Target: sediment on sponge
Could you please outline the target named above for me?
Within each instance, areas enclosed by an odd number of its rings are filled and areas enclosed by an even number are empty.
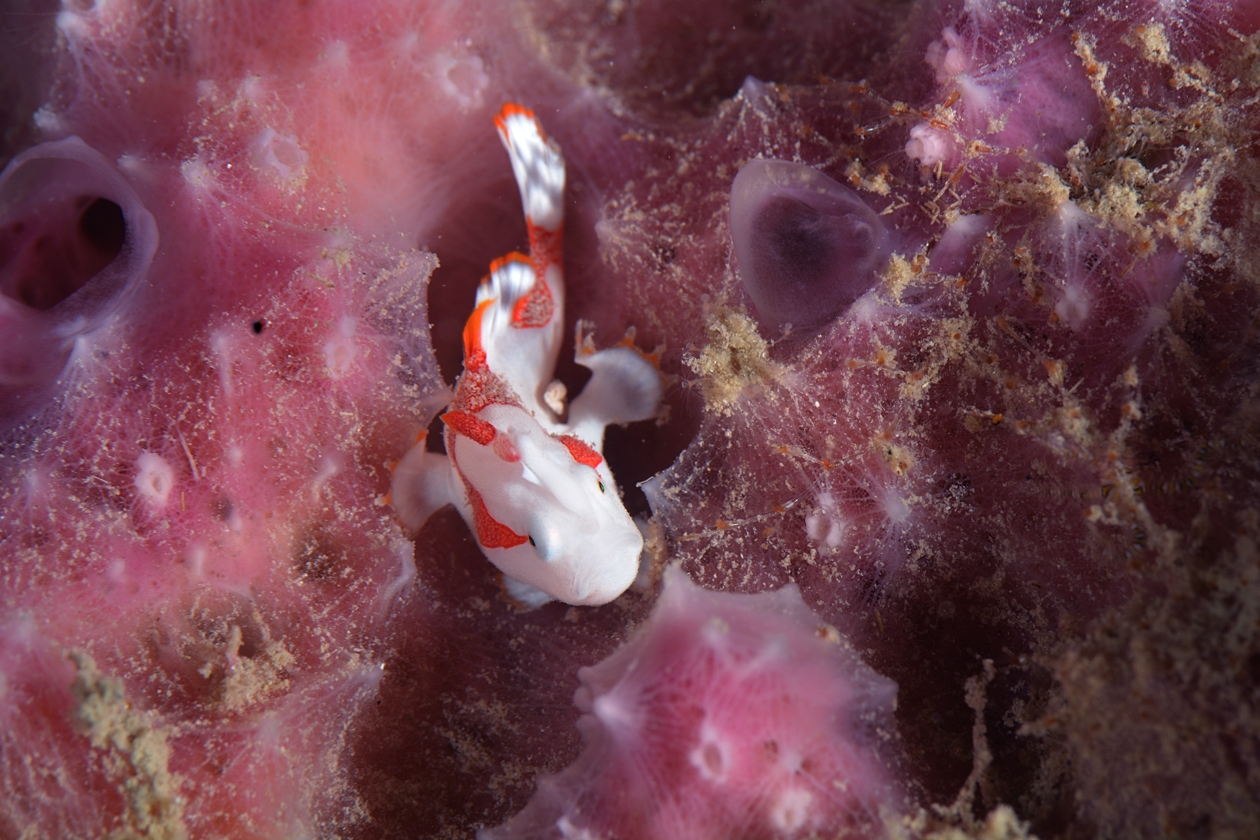
[[[897,686],[868,667],[840,635],[813,616],[794,585],[752,596],[701,590],[676,568],[665,573],[665,590],[649,621],[630,641],[598,665],[582,669],[575,701],[583,713],[578,725],[587,747],[577,761],[558,775],[542,778],[531,804],[508,823],[478,835],[484,840],[570,836],[723,838],[748,835],[781,838],[879,835],[885,820],[905,810],[907,791],[899,779],[893,719]]]

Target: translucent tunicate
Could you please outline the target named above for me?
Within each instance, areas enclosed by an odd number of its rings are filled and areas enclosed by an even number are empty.
[[[857,194],[813,167],[784,161],[756,160],[746,165],[737,175],[732,186],[730,222],[739,275],[763,322],[778,326],[815,327],[837,316],[873,286],[889,254],[889,238],[882,220]]]

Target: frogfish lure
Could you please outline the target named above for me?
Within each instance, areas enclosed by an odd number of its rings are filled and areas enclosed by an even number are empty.
[[[448,410],[442,415],[447,456],[425,451],[423,436],[395,467],[390,498],[403,524],[415,532],[441,507],[453,503],[469,526],[487,558],[500,569],[509,596],[532,608],[553,599],[576,605],[601,605],[618,597],[635,580],[644,541],[624,507],[602,451],[606,425],[647,419],[657,414],[664,385],[654,360],[637,350],[628,339],[615,346],[597,351],[583,322],[577,323],[576,362],[592,371],[584,390],[566,406],[564,386],[552,378],[562,339],[564,296],[562,241],[565,164],[559,147],[547,137],[532,111],[509,102],[494,119],[519,187],[528,228],[529,254],[511,253],[494,261],[477,291],[476,305],[464,328],[464,367]]]

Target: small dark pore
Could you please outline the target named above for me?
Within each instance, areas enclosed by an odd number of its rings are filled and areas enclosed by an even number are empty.
[[[211,502],[211,508],[214,515],[221,521],[226,521],[231,518],[234,508],[232,501],[228,498],[224,496],[220,496]]]
[[[120,206],[114,202],[104,198],[95,198],[87,206],[80,217],[79,222],[80,231],[88,242],[107,256],[106,262],[112,260],[121,250],[125,242],[126,232],[126,224],[123,212]]]
[[[300,578],[308,580],[327,580],[336,576],[347,563],[345,550],[335,538],[322,528],[316,527],[307,530],[300,535],[294,552],[294,570]]]
[[[677,256],[677,249],[672,245],[665,243],[657,243],[651,247],[651,252],[656,259],[658,264],[658,268],[662,268],[673,263]]]
[[[265,322],[262,320],[257,320],[252,323],[252,331],[256,334],[261,334],[265,327]]]

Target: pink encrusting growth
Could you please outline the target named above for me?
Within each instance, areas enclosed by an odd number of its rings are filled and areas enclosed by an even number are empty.
[[[885,821],[896,819],[907,803],[896,767],[898,752],[893,730],[896,685],[867,667],[844,638],[809,611],[794,586],[756,595],[735,595],[699,589],[679,570],[670,570],[652,616],[625,645],[599,664],[581,670],[575,702],[584,714],[578,723],[586,745],[582,754],[566,771],[540,779],[538,792],[524,811],[499,828],[480,832],[481,840],[547,840],[573,837],[638,839],[671,837],[701,840],[882,836]]]
[[[2,663],[7,700],[30,711],[1,736],[5,755],[34,754],[35,763],[9,762],[3,767],[4,825],[42,825],[58,836],[87,837],[114,830],[165,831],[171,837],[252,831],[270,837],[310,829],[325,809],[342,807],[343,786],[324,769],[285,756],[331,756],[341,732],[381,680],[381,664],[350,649],[368,628],[377,627],[415,575],[411,548],[390,518],[370,505],[386,488],[382,439],[404,439],[407,415],[388,412],[411,395],[393,361],[407,340],[392,328],[424,311],[415,294],[432,264],[427,257],[347,249],[346,271],[374,273],[375,289],[337,282],[341,295],[314,279],[340,280],[342,269],[319,260],[289,268],[300,278],[279,285],[275,299],[213,319],[131,380],[164,382],[154,393],[87,365],[70,368],[75,381],[56,431],[70,444],[52,450],[45,435],[25,444],[26,460],[5,457],[9,514],[4,519],[6,610],[18,620],[4,631],[13,654]],[[44,774],[68,761],[76,746],[93,757],[83,765],[83,789],[130,790],[122,796],[38,795]],[[354,360],[335,376],[322,347],[344,319],[354,319]],[[218,788],[197,782],[210,766],[232,773],[233,785]],[[378,417],[335,420],[352,405],[378,407]],[[77,524],[69,535],[58,528],[67,518]],[[350,510],[342,499],[368,500]],[[380,463],[377,474],[359,465]]]
[[[306,52],[284,71],[257,60],[238,65],[240,43],[200,29],[197,73],[165,75],[145,10],[124,2],[64,13],[58,18],[67,72],[37,121],[49,140],[16,159],[0,180],[0,214],[6,235],[0,387],[3,619],[0,696],[7,722],[0,730],[0,834],[87,837],[295,836],[353,809],[354,797],[336,766],[346,729],[377,692],[383,665],[374,641],[415,580],[414,550],[379,499],[388,489],[388,467],[444,391],[427,339],[425,287],[437,260],[352,210],[363,181],[336,180],[347,121],[326,120],[327,101],[312,101],[286,73],[328,72],[327,53]],[[100,271],[75,256],[108,245],[117,256]],[[115,82],[144,93],[118,103]],[[382,138],[392,130],[384,119],[371,127]]]

